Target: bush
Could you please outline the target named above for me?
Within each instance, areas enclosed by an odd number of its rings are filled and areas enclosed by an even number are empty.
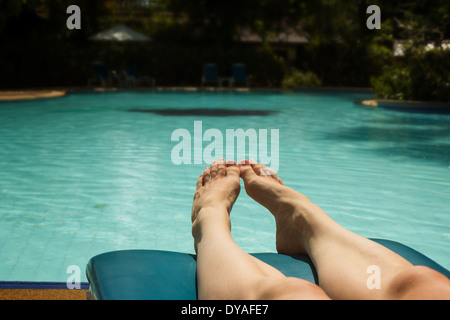
[[[380,76],[376,78],[372,78],[371,82],[377,99],[381,99],[404,100],[411,100],[413,95],[411,91],[411,77],[409,68],[401,66],[397,66],[395,67],[390,67],[386,68],[384,72]]]
[[[398,61],[396,65],[387,67],[379,77],[372,78],[371,81],[377,99],[410,100],[429,101],[450,102],[450,72],[450,52],[436,49],[425,53],[414,53],[402,60]]]
[[[282,85],[283,88],[290,89],[297,87],[312,87],[321,86],[322,84],[321,80],[317,76],[316,74],[310,71],[303,72],[293,68],[289,74],[283,78]]]

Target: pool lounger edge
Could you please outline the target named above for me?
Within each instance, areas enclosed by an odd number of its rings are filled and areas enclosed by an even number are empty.
[[[86,273],[90,284],[89,297],[101,300],[197,300],[196,275],[196,255],[176,252],[153,250],[124,250],[103,253],[90,259],[86,268]],[[287,276],[298,277],[314,283],[318,283],[316,271],[310,259],[305,255],[285,255],[274,253],[253,253],[252,255],[278,269]],[[388,240],[378,239],[371,239],[402,256],[414,265],[424,265],[436,270],[450,278],[449,271],[421,253],[400,243]]]

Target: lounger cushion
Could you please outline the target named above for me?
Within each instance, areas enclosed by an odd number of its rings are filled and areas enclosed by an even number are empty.
[[[90,285],[90,290],[99,300],[193,300],[197,299],[196,276],[196,264],[195,255],[168,251],[148,250],[126,250],[103,253],[90,259],[87,266],[86,272]],[[287,276],[301,278],[314,283],[318,283],[316,271],[310,259],[304,255],[285,255],[274,253],[254,253],[253,256],[275,267]],[[372,239],[404,257],[414,265],[425,265],[438,271],[450,278],[449,271],[417,251],[400,243],[388,240]]]

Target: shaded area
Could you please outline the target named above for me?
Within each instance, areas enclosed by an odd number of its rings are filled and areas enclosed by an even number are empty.
[[[218,109],[194,108],[196,109],[130,109],[127,111],[131,112],[152,113],[165,116],[210,116],[214,117],[235,116],[268,116],[276,113],[279,111],[255,110],[240,110]]]
[[[450,104],[445,104],[447,105],[441,104],[443,105],[420,106],[409,106],[411,107],[405,106],[397,106],[393,105],[381,106],[380,107],[385,109],[397,112],[419,113],[430,114],[450,114]]]
[[[404,156],[410,158],[425,160],[438,161],[447,164],[450,160],[450,144],[445,139],[448,135],[450,127],[448,122],[444,120],[429,119],[423,118],[419,119],[409,118],[398,118],[394,119],[384,119],[380,121],[367,122],[363,125],[350,128],[344,128],[339,131],[334,131],[324,135],[325,139],[339,142],[346,141],[352,142],[355,147],[359,144],[364,147],[369,147],[374,152],[388,156]]]
[[[275,267],[287,277],[294,277],[303,279],[308,281],[312,283],[319,284],[318,274],[314,265],[311,260],[308,256],[304,254],[286,255],[282,254],[266,253],[251,253],[251,255],[264,262]]]

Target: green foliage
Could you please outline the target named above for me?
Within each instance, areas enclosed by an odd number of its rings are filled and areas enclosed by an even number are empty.
[[[23,12],[27,11],[37,6],[39,0],[20,0],[22,1],[17,0],[13,1],[9,0],[2,0],[0,3],[0,33],[9,19],[19,16]]]
[[[386,38],[406,40],[403,44],[404,56],[388,60],[380,75],[373,74],[371,83],[378,99],[438,101],[450,102],[450,51],[440,47],[443,40],[449,38],[450,14],[450,2],[443,0],[432,1],[424,0],[422,1],[412,1],[386,4],[388,15],[387,21],[383,22],[382,35]],[[430,51],[426,46],[433,43],[436,48]]]
[[[282,83],[282,87],[288,89],[292,89],[298,87],[314,87],[322,85],[322,81],[318,78],[316,74],[311,71],[302,72],[294,68],[293,67],[289,74],[284,77]]]
[[[155,77],[158,85],[199,85],[203,63],[217,63],[220,76],[230,76],[232,63],[245,63],[253,86],[268,87],[325,86],[374,86],[378,96],[399,99],[443,99],[448,93],[448,63],[436,53],[424,53],[423,46],[433,40],[437,45],[450,37],[450,2],[446,0],[374,0],[369,3],[380,6],[382,14],[381,30],[368,30],[366,26],[368,1],[322,0],[231,0],[227,1],[205,0],[163,0],[146,2],[138,0],[0,0],[0,76],[3,86],[15,87],[46,86],[82,86],[90,76],[92,61],[99,60],[104,62],[110,70],[119,70],[129,63],[135,65],[141,73]],[[93,34],[117,23],[122,23],[152,38],[152,42],[143,44],[127,43],[94,43],[87,40]],[[298,26],[309,34],[309,44],[295,46],[296,55],[292,55],[292,44],[269,42],[270,35]],[[81,7],[82,30],[70,30],[65,27],[67,16],[66,9],[71,3]],[[411,40],[406,59],[393,58],[392,46],[395,39]],[[238,40],[241,29],[250,29],[262,39],[262,43],[243,43]]]
[[[378,77],[373,77],[371,80],[372,85],[375,92],[376,98],[381,99],[404,100],[411,99],[412,95],[411,84],[411,77],[410,70],[406,67],[402,66],[398,66],[394,67],[390,66]]]
[[[422,54],[416,53],[399,62],[394,66],[386,67],[383,73],[378,77],[372,78],[372,83],[377,99],[433,101],[450,102],[450,52],[437,49],[433,50]]]

